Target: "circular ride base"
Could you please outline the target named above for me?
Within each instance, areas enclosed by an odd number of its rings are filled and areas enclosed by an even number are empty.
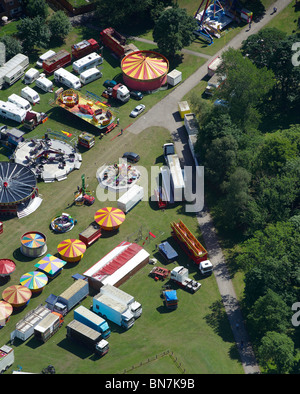
[[[74,225],[76,224],[76,220],[75,220],[68,214],[63,213],[62,215],[54,218],[51,222],[51,229],[55,232],[60,233],[64,233],[69,231],[73,229]]]
[[[122,163],[117,163],[104,167],[98,175],[98,179],[101,186],[108,189],[112,191],[121,191],[126,190],[135,184],[139,180],[140,176],[140,172],[133,166],[124,162],[120,162]]]

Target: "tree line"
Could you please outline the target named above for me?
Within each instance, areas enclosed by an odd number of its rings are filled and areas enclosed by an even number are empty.
[[[49,9],[45,0],[23,0],[23,10],[26,16],[18,22],[16,35],[5,35],[0,38],[0,41],[6,45],[6,58],[8,60],[18,53],[22,53],[31,54],[35,47],[42,48],[49,48],[50,45],[54,46],[61,44],[72,28],[69,18],[63,11],[59,10],[49,15]]]
[[[238,234],[240,241],[230,250],[230,266],[243,271],[245,284],[243,302],[245,316],[260,363],[268,371],[300,373],[300,352],[299,329],[291,324],[292,304],[300,301],[300,129],[299,121],[300,89],[300,67],[292,64],[293,44],[300,41],[298,34],[288,36],[274,28],[266,28],[244,41],[240,50],[228,49],[222,56],[222,63],[216,74],[227,77],[215,92],[211,101],[200,99],[195,93],[191,99],[199,124],[196,151],[200,162],[205,168],[206,186],[214,197],[212,210],[217,227],[229,237]]]

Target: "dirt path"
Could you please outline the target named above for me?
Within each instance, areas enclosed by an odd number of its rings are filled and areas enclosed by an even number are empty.
[[[190,90],[196,86],[207,73],[207,64],[214,58],[230,47],[237,49],[241,46],[242,41],[246,39],[250,34],[255,34],[290,3],[292,0],[281,0],[275,2],[270,9],[266,10],[265,16],[257,22],[253,22],[251,28],[247,27],[243,30],[235,37],[221,50],[213,56],[191,76],[177,87],[168,95],[137,120],[133,125],[128,128],[128,131],[136,134],[149,127],[157,126],[164,127],[169,130],[173,138],[175,144],[176,150],[182,161],[186,165],[192,165],[193,161],[187,140],[186,132],[181,120],[178,115],[178,103]],[[243,367],[246,374],[251,374],[260,372],[246,329],[243,323],[243,317],[237,299],[232,282],[229,275],[221,247],[220,247],[213,221],[206,207],[203,211],[197,213],[197,219],[211,260],[214,266],[214,273],[232,330],[240,355]],[[277,7],[277,11],[274,15],[272,12],[274,6]]]

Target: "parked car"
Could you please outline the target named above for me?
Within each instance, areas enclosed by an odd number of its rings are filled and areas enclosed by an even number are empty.
[[[139,91],[130,91],[130,97],[136,99],[136,100],[140,100],[144,97],[142,93]]]
[[[133,117],[137,117],[140,113],[144,111],[145,107],[145,105],[141,104],[137,106],[134,108],[135,109],[131,111],[130,116]]]
[[[117,82],[116,81],[107,79],[107,80],[104,81],[103,86],[107,88],[111,88],[115,86],[116,84],[117,86]]]
[[[136,163],[140,160],[140,156],[136,153],[132,152],[126,152],[123,154],[123,158],[126,158],[128,162],[129,161],[135,163]]]

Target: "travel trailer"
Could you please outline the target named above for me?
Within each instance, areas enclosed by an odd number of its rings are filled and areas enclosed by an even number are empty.
[[[74,61],[72,67],[74,72],[80,74],[90,68],[95,67],[103,63],[103,58],[95,52],[92,53],[78,60]]]
[[[31,110],[31,106],[29,102],[25,99],[20,96],[16,95],[17,94],[13,94],[8,97],[8,102],[15,104],[18,107],[26,111],[27,112]]]
[[[80,82],[84,85],[85,85],[97,79],[102,77],[102,73],[96,68],[91,68],[85,71],[80,74]]]
[[[12,58],[1,67],[0,68],[0,89],[6,82],[6,84],[11,85],[23,76],[26,69],[29,63],[29,57],[20,53],[19,53]]]
[[[52,81],[48,80],[46,77],[42,76],[40,76],[35,82],[35,86],[39,88],[45,92],[52,92],[53,90],[53,85]]]
[[[26,116],[26,111],[20,108],[16,105],[10,102],[5,102],[0,100],[0,115],[1,117],[13,120],[19,123],[23,122]]]
[[[62,68],[60,68],[54,72],[54,76],[55,82],[61,83],[69,88],[78,89],[81,87],[81,83],[78,77],[73,74],[70,72]]]
[[[31,68],[25,73],[24,78],[24,83],[26,84],[30,84],[34,82],[35,80],[39,78],[40,74],[38,70],[34,68]]]
[[[38,93],[33,89],[27,86],[21,90],[21,97],[22,97],[27,100],[32,104],[34,105],[40,102],[40,97]]]

